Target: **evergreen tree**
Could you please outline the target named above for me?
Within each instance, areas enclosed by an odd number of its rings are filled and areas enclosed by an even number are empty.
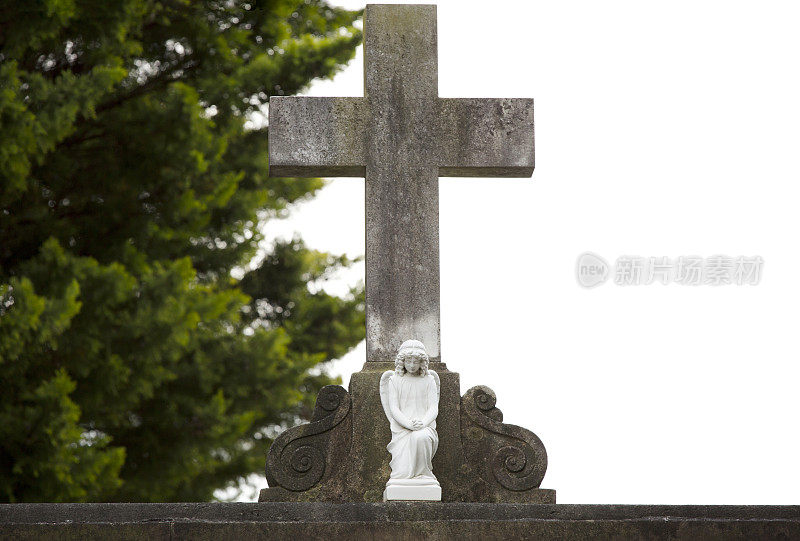
[[[346,353],[363,335],[363,290],[359,288],[342,298],[307,285],[322,282],[351,260],[309,249],[299,239],[276,244],[257,265],[253,263],[266,221],[284,215],[289,204],[310,196],[323,185],[320,180],[267,178],[267,134],[262,119],[269,96],[298,93],[315,77],[330,77],[353,56],[362,34],[354,25],[361,13],[331,7],[321,0],[6,0],[0,3],[0,424],[0,501],[200,501],[262,469],[271,439],[279,427],[293,424],[310,413],[318,389],[332,380],[314,367]]]

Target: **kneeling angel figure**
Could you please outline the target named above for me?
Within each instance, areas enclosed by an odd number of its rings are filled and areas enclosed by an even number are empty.
[[[436,431],[436,422],[440,392],[440,380],[435,371],[428,369],[429,359],[423,343],[416,340],[407,340],[400,346],[395,361],[395,370],[383,372],[380,381],[380,393],[382,406],[390,423],[392,438],[386,449],[391,453],[391,473],[383,496],[383,500],[418,500],[441,501],[441,487],[432,471],[432,459],[438,447],[438,435]]]

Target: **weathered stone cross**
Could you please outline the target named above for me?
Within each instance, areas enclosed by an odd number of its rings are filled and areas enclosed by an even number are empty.
[[[410,337],[423,341],[433,362],[440,360],[440,323],[438,209],[438,176],[501,177],[530,177],[534,168],[534,124],[532,99],[451,99],[438,97],[436,5],[367,5],[364,21],[365,98],[272,97],[269,110],[269,159],[271,176],[366,176],[366,323],[367,361],[392,361],[400,343]]]

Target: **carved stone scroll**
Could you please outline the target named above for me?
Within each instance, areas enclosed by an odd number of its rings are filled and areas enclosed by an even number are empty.
[[[461,428],[465,457],[470,465],[489,486],[499,484],[502,489],[515,492],[528,491],[539,487],[544,477],[547,466],[547,455],[543,442],[532,432],[519,426],[502,424],[503,414],[496,406],[496,394],[487,386],[476,386],[467,391],[461,399]]]
[[[350,395],[342,386],[330,385],[322,388],[318,394],[313,415],[310,423],[297,426],[283,432],[273,443],[268,453],[266,465],[266,476],[270,487],[280,487],[292,491],[305,491],[315,486],[324,477],[328,464],[328,443],[330,432],[338,426],[348,415],[351,409]],[[347,441],[349,447],[350,435],[348,430]]]

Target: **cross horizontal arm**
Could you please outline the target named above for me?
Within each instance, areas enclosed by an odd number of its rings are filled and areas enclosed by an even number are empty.
[[[446,177],[530,177],[534,169],[534,104],[532,99],[440,98],[438,109],[439,126],[438,135],[439,147],[438,154],[439,176]]]
[[[350,97],[271,97],[269,109],[269,176],[287,176],[310,177],[324,176],[343,177],[348,176],[365,177],[366,151],[365,139],[369,118],[366,98]]]

